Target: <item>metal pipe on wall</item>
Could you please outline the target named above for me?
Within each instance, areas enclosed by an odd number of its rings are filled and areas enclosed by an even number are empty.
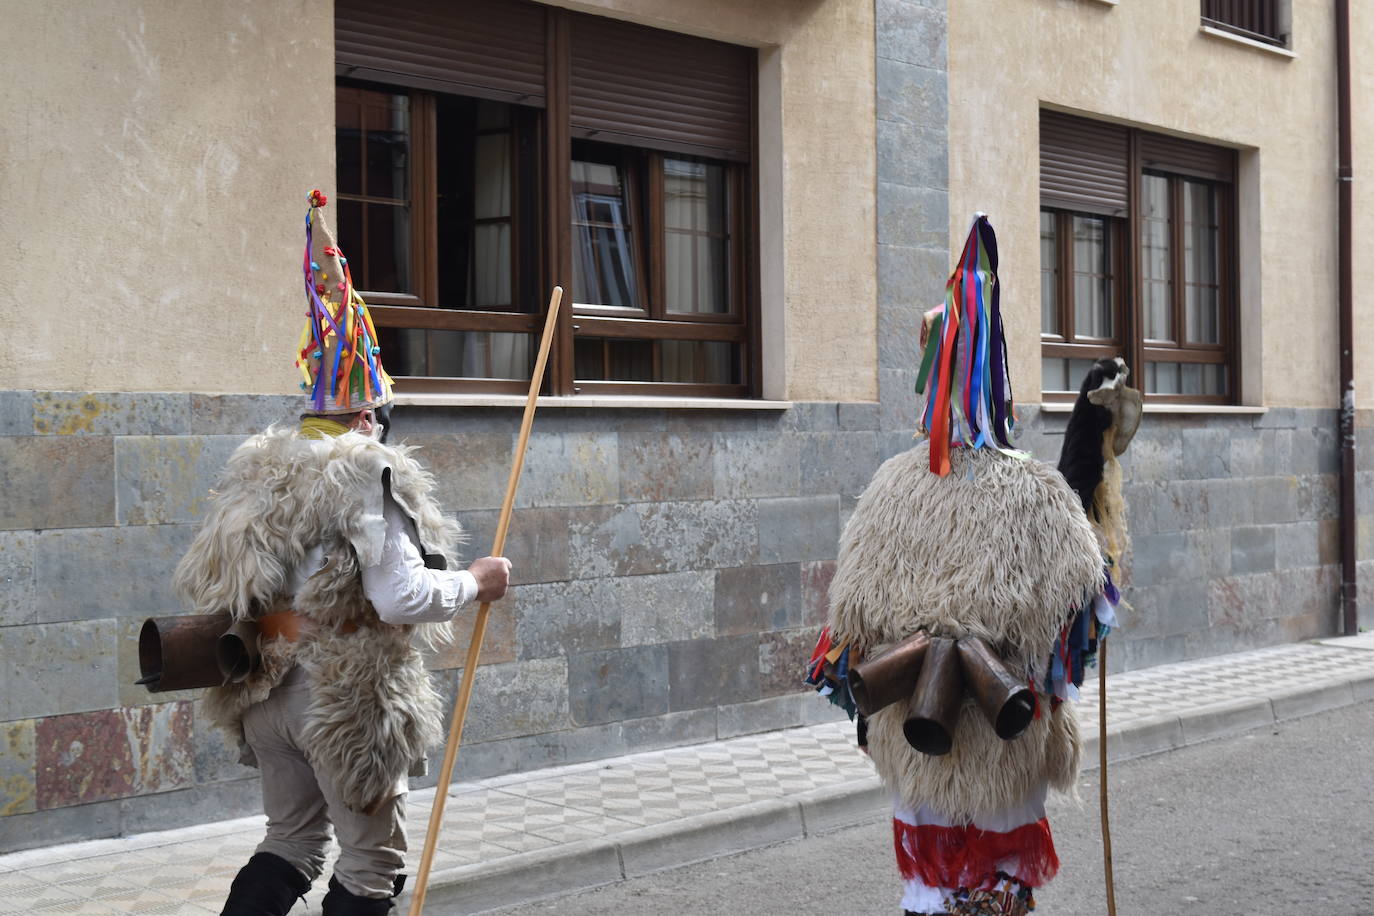
[[[1351,133],[1350,0],[1335,0],[1338,123],[1338,237],[1339,357],[1340,396],[1339,427],[1341,456],[1340,469],[1340,517],[1342,630],[1347,636],[1358,632],[1355,473],[1355,406],[1353,344],[1353,283],[1352,276],[1353,170]]]

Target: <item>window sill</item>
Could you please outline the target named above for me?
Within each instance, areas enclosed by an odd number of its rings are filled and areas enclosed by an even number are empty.
[[[1287,59],[1296,59],[1296,53],[1288,49],[1252,39],[1221,29],[1206,25],[1200,25],[1200,33],[1214,38],[1242,45],[1272,54]]]
[[[698,409],[744,411],[783,411],[791,408],[793,403],[788,401],[666,396],[661,397],[612,395],[542,396],[537,399],[538,408],[575,408]],[[394,403],[399,406],[470,407],[501,407],[522,408],[527,400],[527,396],[512,394],[489,394],[417,393],[396,393]]]
[[[1261,415],[1268,411],[1269,407],[1254,405],[1234,405],[1145,403],[1142,411],[1147,414]],[[1041,413],[1064,414],[1071,413],[1074,406],[1072,402],[1045,402],[1039,405]]]

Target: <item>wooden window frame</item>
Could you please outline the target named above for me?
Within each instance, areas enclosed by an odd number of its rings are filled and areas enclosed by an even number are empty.
[[[1072,337],[1072,241],[1065,229],[1073,215],[1102,217],[1110,211],[1073,210],[1053,202],[1042,203],[1039,212],[1055,212],[1059,240],[1056,287],[1062,336],[1042,333],[1041,355],[1048,358],[1093,359],[1123,355],[1132,369],[1132,384],[1144,391],[1145,364],[1163,362],[1218,364],[1227,366],[1227,395],[1143,393],[1149,403],[1204,405],[1227,405],[1241,403],[1239,328],[1237,204],[1234,153],[1211,146],[1211,151],[1228,158],[1226,175],[1209,174],[1191,157],[1182,153],[1173,160],[1157,148],[1169,139],[1146,131],[1127,129],[1127,172],[1129,179],[1126,213],[1116,220],[1120,262],[1115,288],[1119,293],[1117,342],[1083,341]],[[1183,181],[1204,181],[1217,192],[1216,211],[1218,230],[1218,344],[1187,342],[1183,209]],[[1171,309],[1177,341],[1164,342],[1145,339],[1144,280],[1141,265],[1142,182],[1146,174],[1159,175],[1169,180]],[[1074,401],[1077,392],[1044,391],[1042,380],[1042,399],[1047,402]],[[1149,156],[1142,154],[1142,147],[1149,145]]]
[[[1125,267],[1127,263],[1124,220],[1099,214],[1074,211],[1052,207],[1042,207],[1040,211],[1054,214],[1057,240],[1056,287],[1059,334],[1041,332],[1042,355],[1049,358],[1096,359],[1117,355],[1124,347],[1127,336],[1124,331],[1127,325]],[[1110,230],[1109,247],[1114,326],[1117,335],[1110,339],[1081,336],[1076,333],[1075,325],[1072,222],[1075,216],[1103,220]]]
[[[517,229],[520,209],[517,174],[512,181],[512,298],[517,303],[522,283],[533,282],[545,291],[557,283],[566,290],[543,392],[556,395],[617,394],[735,398],[756,398],[762,395],[759,332],[757,75],[751,71],[749,88],[750,148],[746,162],[686,147],[641,150],[615,143],[610,146],[625,151],[625,158],[645,157],[647,181],[629,192],[634,225],[647,231],[634,244],[644,308],[631,315],[624,309],[573,305],[572,272],[573,240],[571,201],[572,124],[570,110],[571,20],[580,14],[546,7],[546,88],[536,138],[541,148],[538,265],[519,265]],[[412,256],[416,294],[363,291],[378,327],[402,329],[526,333],[537,343],[547,303],[541,301],[533,314],[440,308],[438,288],[437,189],[438,162],[435,96],[430,89],[349,79],[345,73],[338,84],[410,95],[412,114]],[[663,159],[700,156],[726,167],[730,240],[727,289],[731,310],[722,314],[667,311],[665,306],[666,240],[663,230]],[[622,339],[726,341],[736,345],[739,384],[578,380],[574,374],[573,341],[578,335]],[[527,390],[528,381],[483,378],[396,376],[397,392],[456,393],[519,393]],[[653,346],[656,373],[661,348]]]
[[[1234,329],[1235,300],[1234,265],[1236,253],[1232,215],[1234,208],[1233,185],[1162,170],[1152,167],[1140,171],[1134,178],[1140,184],[1146,174],[1167,179],[1170,214],[1170,257],[1171,319],[1176,340],[1162,341],[1145,337],[1145,320],[1143,304],[1143,276],[1137,273],[1135,286],[1142,291],[1138,299],[1143,307],[1134,310],[1136,347],[1133,367],[1140,366],[1141,377],[1136,382],[1142,386],[1146,362],[1202,363],[1227,366],[1228,395],[1170,394],[1149,393],[1149,400],[1167,403],[1234,404],[1239,372]],[[1189,341],[1186,317],[1186,278],[1183,187],[1185,180],[1206,183],[1217,193],[1218,255],[1216,267],[1218,286],[1218,344]]]

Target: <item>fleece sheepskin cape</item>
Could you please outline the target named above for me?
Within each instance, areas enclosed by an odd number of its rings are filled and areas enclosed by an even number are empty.
[[[872,656],[921,629],[945,638],[975,635],[987,641],[1011,668],[1040,685],[1056,638],[1072,612],[1099,591],[1103,582],[1101,551],[1077,496],[1050,465],[1008,456],[991,449],[953,448],[951,473],[944,478],[929,472],[927,451],[919,446],[884,462],[869,484],[842,534],[836,572],[830,590],[832,636],[836,644],[849,643]],[[1039,715],[1021,736],[1009,741],[1000,740],[971,699],[966,699],[948,756],[927,756],[912,749],[903,736],[904,703],[890,705],[869,719],[868,739],[871,756],[884,782],[914,809],[924,804],[952,819],[965,821],[1021,803],[1036,786],[1045,783],[1070,792],[1077,775],[1081,750],[1076,720],[1069,704],[1053,705],[1041,694]]]
[[[456,564],[461,531],[456,521],[443,515],[432,496],[434,480],[403,447],[388,447],[355,432],[315,441],[289,429],[273,428],[245,442],[230,458],[213,493],[210,511],[175,575],[174,587],[197,614],[228,610],[236,620],[249,620],[281,608],[290,575],[313,545],[322,545],[326,560],[288,605],[314,623],[295,643],[280,639],[262,643],[263,668],[241,684],[211,689],[204,700],[210,717],[243,745],[242,716],[248,705],[263,700],[295,663],[310,674],[311,694],[305,729],[308,759],[339,775],[343,797],[350,807],[364,812],[389,799],[411,767],[442,739],[442,703],[430,682],[417,644],[433,647],[448,640],[449,625],[393,626],[382,622],[363,594],[360,569],[379,561],[386,529],[383,508],[386,491],[413,519],[429,565]]]

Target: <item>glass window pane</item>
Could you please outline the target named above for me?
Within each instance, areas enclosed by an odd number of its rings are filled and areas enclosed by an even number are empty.
[[[1227,392],[1227,367],[1222,364],[1188,363],[1181,366],[1180,393],[1187,395],[1216,396],[1224,396]]]
[[[392,376],[420,376],[513,379],[529,379],[532,365],[531,336],[521,333],[378,328],[383,362]]]
[[[1067,380],[1068,390],[1075,392],[1079,390],[1084,379],[1093,367],[1094,359],[1078,359],[1067,359],[1067,368],[1068,376]]]
[[[1145,394],[1182,394],[1181,371],[1181,364],[1176,362],[1147,362],[1145,374]]]
[[[661,341],[662,375],[661,381],[706,384],[739,384],[738,368],[738,345],[730,342],[716,341]]]
[[[652,340],[601,338],[578,336],[574,343],[574,375],[577,380],[590,381],[653,381],[653,363]]]
[[[337,204],[335,231],[340,244],[348,259],[350,272],[358,289],[363,290],[373,290],[367,270],[367,247],[363,229],[363,213],[364,205],[355,201],[341,199],[336,202],[331,200],[330,205]]]
[[[365,196],[405,200],[409,199],[409,97],[402,95],[367,92],[363,111],[364,117],[366,161],[365,186],[362,192]]]
[[[1084,378],[1093,366],[1093,359],[1042,357],[1042,390],[1049,392],[1077,392]]]
[[[1169,180],[1161,176],[1147,174],[1142,176],[1141,194],[1141,266],[1144,297],[1146,301],[1145,334],[1148,339],[1171,341],[1175,339],[1172,316],[1172,288],[1169,195]]]
[[[1073,216],[1072,221],[1074,256],[1074,338],[1086,337],[1112,339],[1115,335],[1113,314],[1111,266],[1108,223],[1104,218]]]
[[[367,289],[372,291],[405,293],[411,291],[410,264],[410,222],[409,207],[370,203],[364,205],[368,278]]]
[[[511,265],[510,260],[511,228],[509,223],[480,224],[474,227],[471,294],[471,308],[491,308],[497,306],[509,306],[511,299]]]
[[[511,199],[511,164],[509,134],[478,135],[475,146],[474,205],[474,219],[509,218]]]
[[[503,103],[483,100],[476,103],[476,127],[480,130],[496,130],[510,127],[512,123],[511,114],[512,110],[510,105]]]
[[[1059,321],[1057,292],[1058,272],[1058,244],[1056,232],[1056,217],[1053,212],[1041,211],[1040,216],[1041,304],[1041,333],[1058,335],[1062,334]]]
[[[634,261],[633,234],[624,180],[619,166],[602,163],[574,160],[572,166],[574,267],[573,286],[574,302],[619,307],[639,307]]]
[[[1168,341],[1172,339],[1171,327],[1172,323],[1171,302],[1168,283],[1148,282],[1145,292],[1147,302],[1146,321],[1146,338]]]
[[[667,228],[722,234],[728,233],[728,211],[725,167],[717,164],[670,158],[665,158],[663,162],[664,178],[664,221]]]
[[[362,194],[362,134],[363,126],[362,107],[358,89],[338,88],[336,98],[336,186],[340,194]]]
[[[723,314],[730,312],[729,289],[728,174],[724,166],[699,161],[665,158],[663,164],[665,247],[665,306],[668,311]]]
[[[608,339],[606,344],[607,364],[607,377],[612,380],[627,381],[653,381],[652,345],[650,341],[638,340]]]
[[[1185,297],[1185,314],[1188,342],[1220,343],[1218,278],[1219,268],[1219,227],[1217,223],[1216,191],[1204,182],[1184,180],[1183,184],[1185,220],[1184,231],[1185,246],[1184,265],[1187,293]]]
[[[1042,391],[1067,391],[1067,360],[1060,358],[1042,357]]]

